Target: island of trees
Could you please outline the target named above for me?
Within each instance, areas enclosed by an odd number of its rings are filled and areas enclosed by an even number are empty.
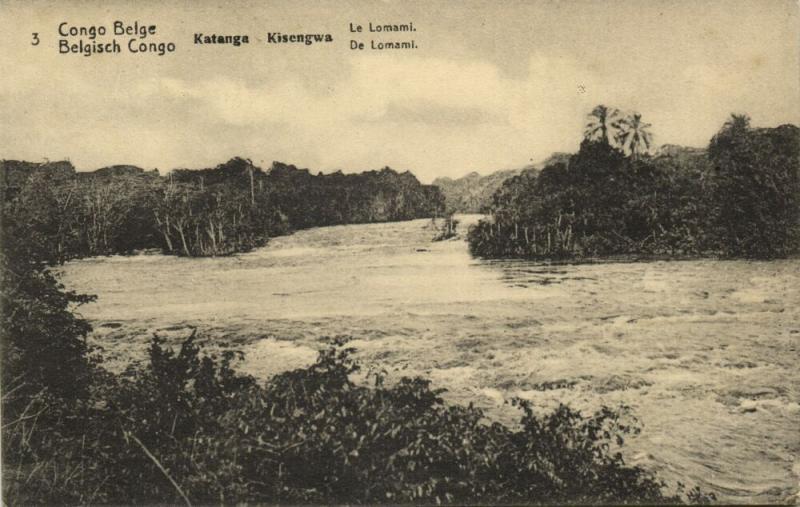
[[[399,173],[389,168],[357,174],[313,174],[307,170],[277,162],[266,172],[242,158],[235,158],[212,169],[175,170],[164,176],[132,166],[111,166],[92,172],[77,172],[69,162],[43,163],[4,161],[0,172],[4,179],[4,231],[7,236],[21,238],[38,246],[36,251],[44,260],[62,263],[70,259],[89,256],[129,253],[136,250],[156,248],[167,254],[187,256],[215,256],[247,251],[265,244],[270,238],[308,227],[353,223],[396,221],[435,216],[443,212],[443,198],[437,187],[421,184],[411,172]]]
[[[665,145],[653,155],[651,127],[638,113],[622,114],[617,109],[600,105],[592,111],[579,152],[539,171],[526,171],[505,181],[493,196],[488,217],[469,230],[469,249],[477,256],[576,260],[603,257],[658,257],[779,258],[800,253],[800,130],[792,124],[771,128],[752,128],[748,115],[732,115],[704,150]]]

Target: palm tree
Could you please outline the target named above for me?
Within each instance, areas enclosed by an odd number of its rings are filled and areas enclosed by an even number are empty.
[[[723,130],[734,132],[742,132],[748,130],[750,127],[750,119],[749,115],[745,114],[740,114],[732,113],[729,119],[725,122],[723,126]]]
[[[640,113],[633,113],[615,123],[615,127],[619,129],[616,139],[622,149],[629,151],[633,159],[637,159],[642,154],[648,152],[652,143],[652,135],[648,130],[651,126],[651,124],[643,122]]]
[[[613,121],[619,113],[618,109],[608,107],[604,105],[597,105],[588,116],[590,120],[585,129],[584,136],[588,139],[599,139],[607,144],[609,143],[609,130],[613,125]]]
[[[746,114],[740,114],[732,113],[717,134],[714,135],[709,146],[709,154],[714,158],[718,159],[728,156],[726,153],[732,153],[733,148],[731,144],[737,139],[743,139],[744,135],[750,130],[750,117]]]

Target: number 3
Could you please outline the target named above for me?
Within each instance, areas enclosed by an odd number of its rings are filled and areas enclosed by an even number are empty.
[[[36,46],[38,45],[40,41],[39,40],[38,33],[32,33],[33,41],[32,39],[31,45]]]

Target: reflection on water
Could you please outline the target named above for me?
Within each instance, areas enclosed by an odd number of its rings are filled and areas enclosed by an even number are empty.
[[[547,265],[521,261],[481,261],[471,258],[462,239],[434,243],[430,221],[320,228],[273,240],[266,248],[232,258],[184,259],[154,255],[81,260],[64,267],[64,280],[69,288],[99,295],[99,300],[80,310],[97,325],[93,339],[104,347],[108,357],[124,362],[141,356],[151,332],[178,337],[186,334],[186,326],[198,326],[213,346],[238,348],[249,355],[241,368],[260,377],[310,363],[323,335],[351,334],[363,360],[403,375],[422,374],[449,390],[448,398],[460,402],[474,401],[496,419],[510,420],[517,414],[503,402],[513,396],[531,399],[544,410],[561,401],[588,410],[603,405],[629,404],[642,421],[643,434],[629,442],[628,460],[656,469],[670,482],[696,483],[728,502],[771,502],[797,499],[800,456],[800,375],[797,364],[800,341],[800,260],[765,263],[701,261],[579,265]],[[477,218],[462,217],[462,225]]]

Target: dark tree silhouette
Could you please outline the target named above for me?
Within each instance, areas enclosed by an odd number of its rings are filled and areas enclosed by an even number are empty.
[[[638,159],[640,155],[648,152],[652,144],[652,135],[649,130],[651,124],[643,122],[640,113],[633,113],[619,120],[615,124],[618,130],[616,135],[616,139],[620,148],[629,153],[634,159]]]
[[[610,139],[609,133],[613,129],[614,121],[619,113],[617,109],[608,107],[604,105],[597,105],[589,115],[590,122],[586,125],[584,134],[585,138],[594,140],[595,139],[599,140],[609,145]]]

